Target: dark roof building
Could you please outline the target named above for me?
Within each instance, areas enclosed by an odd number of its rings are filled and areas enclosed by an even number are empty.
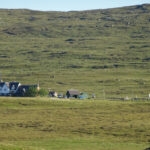
[[[25,93],[31,88],[37,88],[35,89],[39,90],[39,85],[20,85],[16,92],[14,96],[25,96]]]

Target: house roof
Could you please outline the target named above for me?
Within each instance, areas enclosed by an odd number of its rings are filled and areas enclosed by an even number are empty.
[[[0,82],[0,87],[3,87],[5,84],[8,88],[9,87],[9,83],[7,82]]]
[[[9,84],[9,88],[12,90],[16,90],[18,87],[20,83],[18,82],[10,82]]]
[[[19,87],[17,91],[20,92],[24,90],[22,89],[28,90],[29,89],[29,85],[23,85],[19,86]]]
[[[71,95],[79,95],[81,93],[79,91],[74,89],[71,89],[66,92],[69,93]]]
[[[5,84],[5,82],[0,82],[0,87],[3,87]]]
[[[39,86],[37,85],[20,85],[17,91],[17,92],[21,92],[25,90],[25,91],[32,87],[37,88]]]
[[[27,90],[30,90],[28,89],[32,87],[37,88],[39,86],[37,85],[20,85],[17,90],[15,94],[17,96],[23,96],[24,94],[24,92],[25,94]]]

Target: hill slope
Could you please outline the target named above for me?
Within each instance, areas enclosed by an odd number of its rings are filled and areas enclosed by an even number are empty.
[[[3,80],[16,80],[25,83],[35,83],[39,82],[42,87],[54,89],[61,92],[65,92],[69,88],[77,88],[82,91],[86,91],[89,93],[96,93],[97,97],[102,98],[123,97],[127,96],[134,97],[145,97],[149,94],[150,82],[149,72],[150,64],[150,54],[149,50],[150,46],[150,5],[148,4],[121,8],[100,10],[94,10],[75,12],[45,12],[26,10],[8,10],[0,9],[0,16],[0,72]]]

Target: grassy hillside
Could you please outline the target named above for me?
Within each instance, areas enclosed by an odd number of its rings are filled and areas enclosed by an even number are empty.
[[[102,99],[107,98],[128,97],[147,97],[150,89],[150,50],[149,52],[150,44],[150,4],[141,5],[114,9],[97,10],[66,12],[45,12],[26,10],[10,10],[0,9],[0,70],[1,78],[6,81],[16,80],[25,83],[40,83],[41,87],[55,89],[55,90],[63,93],[70,88],[76,88],[82,91],[86,91],[90,94],[95,93],[98,98]]]
[[[122,101],[119,102],[115,101],[73,101],[63,101],[51,100],[47,98],[24,98],[20,99],[12,98],[0,98],[1,105],[0,106],[0,149],[5,150],[11,149],[12,150],[71,150],[89,150],[93,149],[98,150],[143,150],[146,148],[150,147],[150,122],[148,118],[150,117],[149,109],[150,105],[150,102],[142,101],[135,102],[131,101],[126,102]]]

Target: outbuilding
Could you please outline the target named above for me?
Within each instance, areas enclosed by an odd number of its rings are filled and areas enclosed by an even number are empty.
[[[78,98],[80,94],[81,93],[77,90],[75,89],[71,89],[69,90],[68,90],[66,94],[67,98]]]

